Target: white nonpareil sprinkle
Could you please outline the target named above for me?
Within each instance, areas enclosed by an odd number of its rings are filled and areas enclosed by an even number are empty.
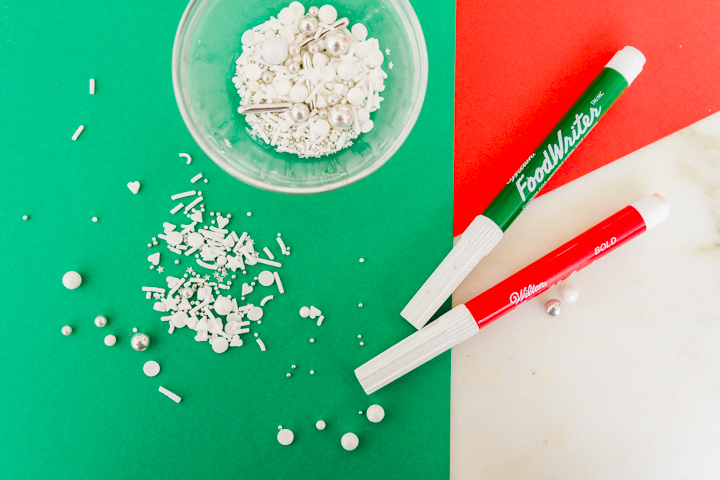
[[[350,451],[355,450],[359,444],[358,436],[351,432],[347,432],[349,433],[344,434],[341,440],[341,444],[344,449]]]
[[[92,217],[92,222],[98,222],[98,217]]]
[[[27,220],[30,218],[26,215],[23,215],[22,218],[23,220]]]
[[[68,336],[73,332],[72,327],[68,326],[70,325],[66,325],[62,327],[61,332],[64,336]]]
[[[367,416],[368,420],[374,423],[377,423],[384,419],[385,414],[384,409],[379,405],[375,404],[370,406],[367,410]]]
[[[90,95],[94,95],[95,93],[95,82],[94,78],[90,78],[89,81],[89,93]]]
[[[316,423],[316,428],[319,430],[324,430],[326,427],[326,423],[322,420],[318,420]]]
[[[169,398],[177,403],[181,403],[181,397],[170,391],[161,386],[160,386],[158,390],[159,392],[164,394],[165,395]]]
[[[77,139],[83,131],[84,129],[84,125],[80,125],[75,132],[72,137],[73,142],[74,141],[77,140]]]

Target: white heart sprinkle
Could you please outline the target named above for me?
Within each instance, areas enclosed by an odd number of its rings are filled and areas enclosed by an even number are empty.
[[[139,190],[140,186],[140,182],[138,181],[133,181],[135,182],[130,182],[126,185],[133,194],[137,194]]]
[[[242,296],[245,296],[249,294],[254,290],[252,286],[247,283],[243,283],[242,288]]]
[[[149,261],[154,265],[158,265],[160,260],[160,252],[156,252],[148,256],[148,261]]]
[[[198,210],[197,210],[189,217],[191,220],[199,223],[202,223],[203,219],[202,218],[202,212]]]
[[[227,218],[220,216],[218,216],[217,219],[217,223],[218,227],[222,229],[223,228],[229,223],[229,220]]]

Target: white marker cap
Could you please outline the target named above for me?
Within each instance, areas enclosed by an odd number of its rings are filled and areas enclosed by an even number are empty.
[[[670,214],[670,207],[667,201],[659,194],[654,194],[642,198],[631,204],[631,206],[637,210],[643,218],[647,230],[648,230],[662,222]]]
[[[607,68],[611,68],[617,71],[624,76],[629,86],[640,73],[641,72],[646,61],[645,56],[637,49],[630,46],[626,46],[622,50],[618,51],[606,65]]]
[[[471,337],[479,332],[479,326],[465,305],[458,305],[427,326],[421,329],[369,361],[355,370],[355,374],[366,393],[370,394],[442,353]]]
[[[482,215],[478,215],[464,232],[458,242],[401,312],[401,316],[411,323],[415,328],[420,329],[425,325],[445,301],[480,261],[484,257],[502,240],[503,232],[493,221]]]

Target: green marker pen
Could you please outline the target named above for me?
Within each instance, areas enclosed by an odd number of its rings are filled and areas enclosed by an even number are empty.
[[[527,205],[539,192],[552,176],[642,70],[646,58],[638,49],[628,46],[617,52],[575,103],[512,177],[483,213],[475,218],[462,235],[460,240],[401,312],[402,316],[417,328],[422,328],[443,303],[484,256],[488,254],[500,240],[504,232]]]

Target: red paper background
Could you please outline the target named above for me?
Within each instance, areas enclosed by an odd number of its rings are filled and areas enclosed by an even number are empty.
[[[629,44],[643,52],[647,60],[643,71],[545,187],[545,193],[715,112],[720,108],[720,5],[719,1],[603,0],[572,1],[562,0],[510,0],[480,3],[473,0],[457,0],[454,235],[461,233],[475,216],[481,213],[514,172],[547,134],[617,50]]]

